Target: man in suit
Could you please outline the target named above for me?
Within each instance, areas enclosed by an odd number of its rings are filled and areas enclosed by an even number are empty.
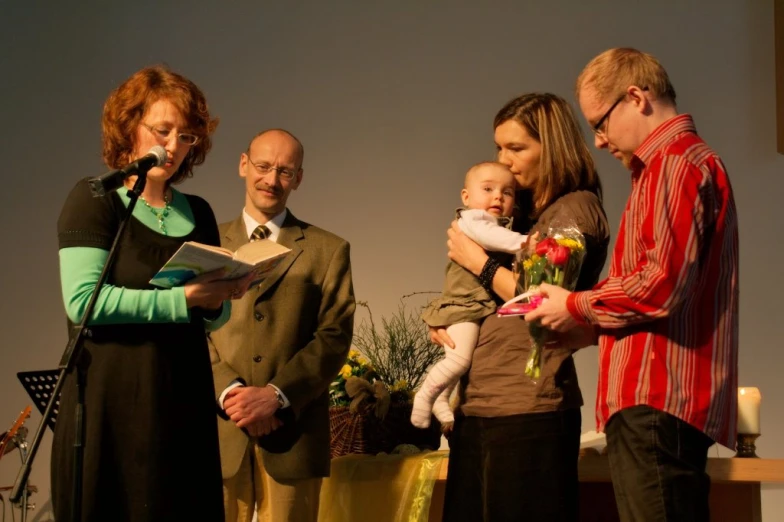
[[[299,140],[286,130],[274,129],[257,134],[239,160],[239,174],[245,181],[245,207],[241,217],[220,226],[222,246],[233,250],[253,239],[266,238],[292,249],[288,256],[260,283],[234,304],[228,324],[211,334],[211,350],[216,396],[223,413],[218,421],[227,521],[250,522],[255,508],[259,522],[316,522],[321,481],[330,471],[330,443],[328,387],[344,363],[351,343],[355,306],[347,241],[296,218],[285,206],[291,191],[298,188],[303,178],[303,148]]]

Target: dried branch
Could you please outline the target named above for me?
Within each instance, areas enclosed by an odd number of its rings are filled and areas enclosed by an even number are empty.
[[[390,387],[401,381],[406,381],[410,390],[416,390],[421,384],[427,370],[442,357],[443,351],[441,347],[430,342],[427,327],[416,312],[409,309],[402,300],[413,295],[436,292],[416,292],[403,296],[397,310],[389,319],[382,317],[380,330],[376,325],[369,304],[363,300],[356,303],[368,310],[369,318],[363,319],[354,332],[353,343],[371,362],[378,376]]]

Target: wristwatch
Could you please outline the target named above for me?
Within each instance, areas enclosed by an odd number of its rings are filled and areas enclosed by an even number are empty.
[[[279,408],[284,408],[285,404],[285,402],[281,393],[276,387],[269,385],[268,386],[274,391],[278,404],[279,404]]]

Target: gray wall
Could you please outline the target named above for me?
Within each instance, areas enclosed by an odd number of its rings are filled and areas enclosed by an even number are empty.
[[[445,233],[467,166],[493,156],[492,117],[504,102],[523,91],[550,90],[572,100],[575,76],[592,56],[611,46],[633,46],[652,52],[665,64],[678,91],[679,108],[694,115],[700,133],[724,158],[733,181],[740,215],[742,284],[740,383],[762,389],[762,437],[757,441],[760,456],[784,458],[782,372],[780,298],[784,291],[778,269],[784,250],[777,213],[784,184],[784,157],[775,152],[773,6],[771,1],[692,0],[659,2],[611,1],[491,2],[486,5],[465,1],[447,3],[391,2],[384,6],[363,2],[209,3],[140,1],[119,5],[0,1],[0,113],[2,117],[0,219],[2,298],[0,312],[6,326],[0,356],[0,429],[6,429],[29,402],[14,373],[56,367],[67,340],[59,287],[55,223],[65,195],[79,177],[102,173],[99,126],[102,104],[108,92],[138,68],[162,61],[197,82],[222,120],[208,161],[180,189],[207,197],[221,222],[237,216],[244,198],[236,164],[250,137],[265,127],[286,127],[301,138],[306,148],[305,181],[290,201],[293,212],[350,240],[357,298],[369,301],[378,315],[393,312],[402,294],[440,288],[445,261]],[[615,229],[629,188],[629,174],[605,152],[595,153],[601,171],[609,219]],[[596,348],[576,356],[586,402],[583,430],[594,430]],[[46,435],[32,474],[39,511],[48,496],[50,433]],[[784,498],[781,487],[768,486],[763,493],[765,521],[781,520]],[[18,467],[17,451],[0,460],[0,486],[11,485]],[[27,426],[34,429],[40,417],[36,411]]]

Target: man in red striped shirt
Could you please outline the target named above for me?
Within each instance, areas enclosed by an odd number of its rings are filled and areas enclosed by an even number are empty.
[[[599,342],[599,383],[597,397],[597,425],[606,432],[611,475],[622,521],[708,521],[709,478],[705,472],[708,448],[715,442],[734,448],[736,433],[738,332],[738,233],[736,209],[730,183],[722,161],[697,134],[691,116],[677,113],[674,90],[664,69],[654,57],[633,49],[610,49],[590,61],[577,80],[577,94],[581,110],[594,131],[596,148],[605,148],[631,171],[632,187],[622,218],[608,276],[590,291],[571,293],[556,287],[542,285],[548,300],[525,318],[564,333],[560,345],[578,348]]]

